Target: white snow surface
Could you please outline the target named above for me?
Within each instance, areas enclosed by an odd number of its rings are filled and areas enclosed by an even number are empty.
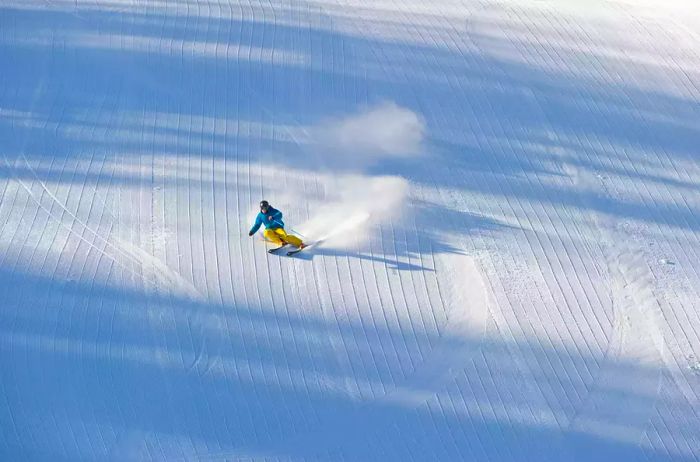
[[[696,0],[429,0],[2,0],[0,14],[0,461],[700,461],[700,7]],[[287,226],[309,241],[330,238],[293,258],[268,254],[261,238],[247,235],[261,198],[284,211]]]

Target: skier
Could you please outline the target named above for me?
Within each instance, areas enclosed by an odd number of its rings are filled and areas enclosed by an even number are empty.
[[[262,200],[260,203],[260,212],[257,216],[254,224],[249,232],[249,236],[253,236],[257,232],[261,225],[265,225],[264,237],[268,240],[279,245],[279,248],[284,247],[284,245],[289,244],[302,249],[306,246],[301,239],[293,235],[286,233],[282,219],[282,213],[278,210],[269,205],[268,201]]]

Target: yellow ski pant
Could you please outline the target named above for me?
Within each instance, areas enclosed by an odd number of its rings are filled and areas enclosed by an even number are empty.
[[[287,234],[283,228],[276,228],[274,229],[265,229],[264,233],[264,237],[268,240],[274,243],[281,245],[284,243],[292,245],[296,247],[300,247],[303,241],[297,237],[293,235]]]

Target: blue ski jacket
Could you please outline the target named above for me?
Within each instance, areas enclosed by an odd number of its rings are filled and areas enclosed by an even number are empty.
[[[250,231],[251,234],[253,234],[264,224],[266,229],[271,229],[284,228],[284,224],[282,220],[282,213],[278,210],[270,206],[266,214],[261,211],[257,216],[254,224]],[[269,217],[273,217],[270,221]]]

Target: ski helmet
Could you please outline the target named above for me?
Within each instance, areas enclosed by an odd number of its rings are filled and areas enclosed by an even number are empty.
[[[269,208],[269,204],[268,201],[264,200],[263,199],[260,203],[260,207],[261,209],[265,209]]]

